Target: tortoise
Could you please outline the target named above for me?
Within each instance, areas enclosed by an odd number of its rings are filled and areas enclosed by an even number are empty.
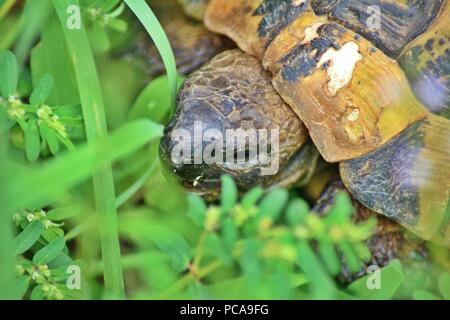
[[[203,17],[205,26],[213,32],[228,36],[240,48],[221,53],[186,79],[178,94],[176,113],[167,127],[160,149],[162,158],[190,188],[198,192],[210,192],[218,189],[221,174],[230,174],[243,190],[257,184],[269,188],[276,186],[290,186],[309,177],[318,153],[328,163],[339,163],[340,175],[347,189],[362,205],[403,225],[424,239],[450,246],[450,1],[438,0],[184,0],[185,5],[202,2],[204,10],[196,16]],[[263,163],[258,160],[234,163],[228,161],[209,163],[202,161],[200,151],[222,138],[220,133],[228,129],[279,130],[278,148],[268,148],[270,157],[276,153],[279,168],[273,175],[261,175]],[[176,137],[181,131],[191,135],[207,133],[206,142]],[[209,154],[216,159],[223,159],[225,151],[220,143]],[[248,156],[246,146],[232,146],[235,157]],[[188,150],[184,157],[193,161],[174,161],[173,155]],[[260,143],[270,138],[257,136]]]

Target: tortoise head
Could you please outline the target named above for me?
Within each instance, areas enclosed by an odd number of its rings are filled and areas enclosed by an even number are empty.
[[[176,114],[168,126],[161,144],[161,157],[183,181],[186,187],[202,193],[208,193],[218,188],[221,174],[230,174],[241,188],[247,189],[255,185],[268,185],[277,177],[279,172],[307,140],[306,130],[297,116],[284,102],[272,87],[269,76],[256,59],[238,50],[230,50],[219,55],[202,68],[194,73],[185,81],[178,95]]]

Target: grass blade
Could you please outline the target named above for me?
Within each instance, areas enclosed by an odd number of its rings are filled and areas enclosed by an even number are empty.
[[[108,136],[103,97],[94,59],[85,28],[82,23],[80,29],[69,30],[66,26],[68,17],[67,8],[78,5],[78,1],[72,0],[53,0],[53,4],[63,29],[69,53],[72,59],[79,91],[88,143],[93,143]],[[115,191],[112,170],[110,164],[104,162],[93,176],[94,194],[96,210],[100,218],[100,232],[102,257],[104,272],[105,292],[106,296],[121,299],[125,298],[117,222],[117,214],[115,202]]]
[[[166,69],[168,78],[171,98],[171,107],[172,105],[171,115],[173,114],[175,107],[175,103],[177,83],[177,71],[175,58],[168,39],[162,27],[146,1],[142,0],[123,0],[138,18],[149,34],[156,46],[161,56]]]
[[[15,250],[13,234],[13,228],[12,211],[7,209],[13,201],[6,193],[8,183],[3,183],[0,187],[0,202],[2,206],[0,210],[0,232],[1,236],[0,247],[0,300],[13,299],[19,299],[14,270],[15,264],[15,257],[14,252]],[[11,176],[14,177],[11,169],[10,163],[7,159],[6,155],[8,151],[7,135],[2,131],[0,129],[0,181],[8,181],[6,178]]]

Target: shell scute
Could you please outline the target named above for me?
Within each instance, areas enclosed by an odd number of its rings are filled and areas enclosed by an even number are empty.
[[[441,9],[444,0],[431,1],[425,0],[334,0],[312,0],[312,6],[317,14],[326,14],[331,19],[362,35],[381,49],[384,53],[393,58],[398,57],[402,51],[404,47],[421,34],[431,25]]]

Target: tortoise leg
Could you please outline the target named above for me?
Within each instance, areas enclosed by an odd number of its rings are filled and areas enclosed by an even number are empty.
[[[431,115],[426,119],[418,122],[407,129],[394,139],[379,149],[357,158],[340,163],[340,171],[342,179],[354,197],[367,207],[396,221],[407,227],[422,237],[449,246],[450,240],[450,121],[440,117]]]
[[[294,186],[299,187],[308,184],[312,176],[315,172],[320,155],[317,149],[311,141],[302,146],[292,157],[286,165],[281,168],[279,172],[274,178],[269,187],[269,189],[280,187],[290,188]]]

